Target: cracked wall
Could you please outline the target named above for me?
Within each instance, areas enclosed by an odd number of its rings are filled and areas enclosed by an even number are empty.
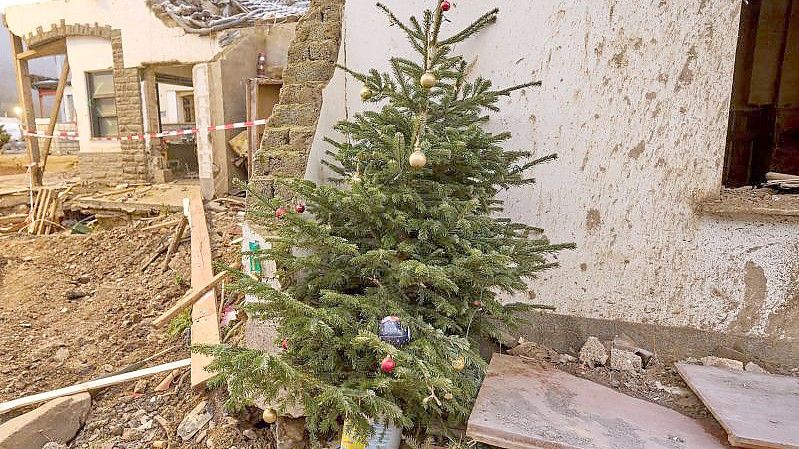
[[[586,317],[693,327],[777,338],[799,337],[799,238],[799,220],[790,218],[747,217],[727,218],[698,214],[699,203],[720,193],[741,0],[666,2],[589,1],[489,2],[460,2],[447,14],[449,31],[495,6],[500,9],[499,21],[473,40],[457,46],[474,65],[471,74],[487,76],[500,87],[538,79],[544,84],[501,101],[502,112],[493,115],[488,127],[514,133],[506,147],[531,149],[537,156],[557,151],[559,159],[535,170],[536,185],[504,193],[507,214],[517,220],[544,227],[553,241],[574,241],[579,249],[558,255],[561,266],[530,282],[534,294],[515,298],[554,305],[560,313]],[[385,17],[367,0],[347,0],[344,17],[343,42],[339,62],[362,72],[373,67],[388,71],[387,55],[412,55],[401,32],[387,27]],[[324,91],[322,112],[306,170],[306,178],[323,181],[329,174],[319,162],[328,146],[322,139],[326,136],[336,137],[331,129],[335,122],[366,108],[359,100],[360,83],[338,70]],[[431,5],[431,1],[411,0],[391,7],[403,19]]]

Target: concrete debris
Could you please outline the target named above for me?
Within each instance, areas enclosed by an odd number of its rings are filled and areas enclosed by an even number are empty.
[[[682,387],[665,385],[657,379],[653,385],[658,389],[666,392],[672,395],[679,396],[684,396],[688,394],[688,391]]]
[[[701,358],[701,363],[706,366],[716,367],[739,371],[744,371],[744,366],[743,362],[736,360],[712,356],[706,356]]]
[[[588,338],[586,342],[581,349],[579,353],[579,361],[593,367],[607,364],[608,354],[606,349],[599,339],[593,336]]]
[[[70,356],[70,350],[64,347],[61,347],[57,349],[55,354],[53,358],[56,362],[61,363],[65,362]]]
[[[80,299],[90,295],[88,294],[90,293],[80,290],[75,289],[77,290],[71,290],[66,293],[66,299],[72,301]]]
[[[537,343],[520,339],[518,345],[508,351],[508,353],[512,355],[546,360],[557,361],[558,357],[558,353],[551,349]]]
[[[744,366],[744,370],[748,372],[751,372],[765,374],[770,374],[769,372],[755,363],[750,361]]]
[[[193,437],[196,434],[211,420],[212,416],[207,410],[208,401],[203,400],[188,413],[180,424],[177,429],[177,434],[183,441],[187,441]]]
[[[615,370],[632,372],[637,373],[641,371],[643,367],[642,360],[639,356],[632,352],[620,349],[612,348],[610,356],[610,368]]]
[[[560,354],[558,361],[558,362],[562,364],[573,363],[577,362],[579,360],[577,358],[569,354]]]
[[[133,391],[134,394],[141,394],[145,393],[148,383],[146,379],[140,379],[140,380],[136,382]]]
[[[249,440],[256,440],[258,437],[256,432],[252,429],[245,429],[242,433],[244,437],[248,439]]]
[[[55,441],[62,442],[71,441],[76,435],[85,422],[91,408],[91,396],[87,393],[82,393],[77,395],[55,399],[27,413],[10,420],[0,426],[0,448],[29,449],[41,449],[46,445]]]
[[[41,449],[67,449],[69,448],[65,445],[57,442],[49,442],[44,445]]]

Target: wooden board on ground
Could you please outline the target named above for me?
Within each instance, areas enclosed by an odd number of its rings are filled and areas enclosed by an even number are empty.
[[[33,405],[53,399],[85,392],[89,392],[150,376],[152,375],[185,367],[190,365],[190,358],[178,361],[164,364],[153,367],[99,379],[47,392],[32,395],[21,398],[0,404],[0,415],[7,412],[23,407]]]
[[[189,291],[171,307],[152,322],[152,326],[162,326],[166,324],[188,307],[194,304],[226,279],[230,272],[225,271],[218,274],[207,284],[197,289],[193,288]]]
[[[639,399],[633,398],[606,387],[548,366],[526,363],[520,358],[506,355],[494,354],[468,422],[467,435],[477,441],[509,449],[551,448],[564,449],[589,449],[604,448],[625,449],[728,448],[720,429],[712,429],[673,410]]]
[[[753,448],[799,449],[799,378],[732,370],[707,366],[684,364],[676,364],[679,373],[728,433],[729,442],[736,447]]]
[[[188,205],[183,204],[186,209],[191,233],[191,289],[200,289],[211,282],[214,277],[212,265],[212,257],[209,233],[201,194],[197,191],[187,199]],[[220,343],[219,322],[215,291],[211,289],[195,302],[192,310],[191,345],[214,345]],[[205,369],[212,360],[209,356],[193,353],[191,359],[191,383],[193,387],[203,386],[213,375]]]

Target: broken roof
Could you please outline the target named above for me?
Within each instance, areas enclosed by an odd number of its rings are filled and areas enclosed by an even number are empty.
[[[286,21],[297,18],[305,13],[309,9],[310,0],[151,0],[150,4],[154,11],[163,19],[176,23],[189,33],[202,35],[231,28],[252,26],[259,22]]]

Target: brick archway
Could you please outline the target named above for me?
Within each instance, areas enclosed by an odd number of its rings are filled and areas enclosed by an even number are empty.
[[[144,133],[144,127],[139,68],[125,68],[121,31],[108,25],[92,24],[67,24],[63,19],[46,31],[40,26],[35,32],[29,33],[22,38],[31,50],[70,37],[95,37],[109,40],[112,48],[115,98],[118,121],[118,134],[121,136]],[[140,181],[149,179],[148,167],[149,163],[145,142],[141,141],[120,141],[121,153],[93,153],[79,152],[79,171],[82,179],[91,180],[107,180],[115,183],[125,181]]]

